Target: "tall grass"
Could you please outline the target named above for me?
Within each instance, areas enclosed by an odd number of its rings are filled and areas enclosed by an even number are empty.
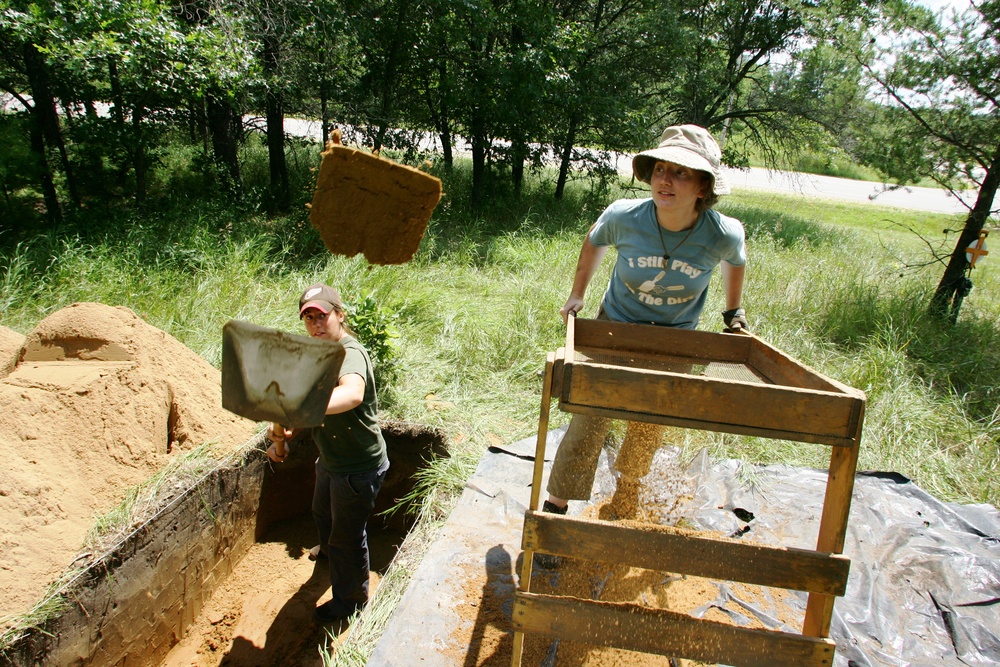
[[[5,325],[25,333],[50,312],[79,300],[126,306],[182,341],[214,364],[219,364],[222,324],[231,317],[298,332],[295,303],[302,286],[319,279],[336,284],[348,301],[370,298],[394,318],[399,376],[385,415],[444,428],[453,438],[453,454],[474,462],[491,438],[511,439],[530,435],[536,422],[543,355],[562,344],[563,328],[557,312],[569,290],[582,235],[608,200],[629,194],[624,188],[608,193],[575,183],[563,201],[554,201],[545,173],[530,179],[520,199],[498,191],[481,211],[468,207],[468,168],[460,163],[453,173],[443,173],[445,195],[414,260],[403,266],[371,266],[362,258],[328,255],[302,209],[277,218],[223,200],[189,201],[174,189],[172,203],[155,214],[111,216],[87,234],[83,224],[26,238],[0,252],[0,311]],[[923,243],[911,230],[939,238],[961,221],[947,216],[740,191],[724,199],[720,209],[745,221],[750,257],[744,302],[756,333],[816,369],[866,391],[869,399],[862,467],[895,468],[948,500],[996,502],[997,382],[1000,360],[996,323],[1000,318],[997,280],[988,260],[974,270],[975,287],[956,326],[930,320],[924,311],[943,266],[918,266]],[[748,438],[699,436],[696,441],[712,441],[715,453],[813,464],[820,460],[794,447],[771,447]],[[723,290],[715,284],[701,327],[718,330]],[[585,315],[595,313],[611,264],[607,260],[590,288]]]
[[[300,206],[291,214],[272,218],[233,199],[200,200],[168,187],[173,197],[155,214],[115,217],[24,238],[0,250],[0,314],[4,325],[25,333],[48,314],[77,300],[126,306],[218,365],[223,323],[232,317],[297,332],[296,300],[303,286],[320,279],[337,286],[347,302],[370,298],[395,319],[398,381],[383,407],[384,416],[440,427],[448,434],[452,458],[421,482],[428,491],[423,521],[441,521],[488,445],[530,436],[537,425],[544,354],[562,345],[564,332],[558,311],[568,294],[583,234],[609,200],[634,193],[573,183],[563,201],[552,200],[550,174],[532,175],[519,199],[497,189],[480,211],[469,207],[468,168],[460,162],[452,173],[441,172],[445,193],[415,259],[403,266],[370,266],[362,257],[329,256]],[[750,260],[744,301],[754,333],[824,374],[865,391],[868,398],[860,468],[899,471],[945,501],[998,503],[998,478],[1000,337],[1000,286],[989,260],[974,269],[974,288],[955,326],[928,319],[925,308],[944,266],[925,265],[927,240],[947,240],[943,230],[962,225],[956,217],[739,191],[723,200],[720,209],[745,221]],[[707,446],[713,456],[824,467],[829,453],[821,446],[688,431],[684,443],[690,452]],[[700,328],[721,329],[722,290],[717,277]],[[583,315],[595,314],[611,265],[606,260],[591,286]],[[303,157],[298,182],[307,183],[312,158]],[[354,642],[345,655],[368,655]],[[565,422],[566,415],[553,411],[552,426]],[[360,627],[357,636],[376,636]]]

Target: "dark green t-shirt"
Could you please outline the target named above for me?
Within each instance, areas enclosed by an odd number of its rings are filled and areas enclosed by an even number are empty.
[[[372,364],[365,348],[353,337],[346,335],[340,341],[346,352],[340,372],[340,377],[353,373],[360,375],[365,381],[364,399],[360,405],[345,413],[326,415],[322,426],[312,428],[312,434],[318,448],[320,461],[324,468],[333,473],[348,474],[372,471],[378,468],[387,461],[386,445],[377,421],[377,397]]]

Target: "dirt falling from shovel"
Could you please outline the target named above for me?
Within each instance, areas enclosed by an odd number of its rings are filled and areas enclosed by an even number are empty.
[[[361,252],[370,263],[383,265],[402,264],[413,258],[427,228],[430,217],[442,194],[440,180],[417,169],[356,149],[341,145],[338,130],[322,155],[322,161],[310,213],[311,223],[319,232],[327,249],[334,254],[353,256]]]

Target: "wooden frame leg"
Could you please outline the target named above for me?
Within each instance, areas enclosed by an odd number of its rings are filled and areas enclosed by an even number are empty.
[[[530,511],[537,511],[540,505],[542,480],[544,469],[544,462],[548,433],[548,427],[551,405],[553,370],[555,357],[554,353],[549,353],[546,361],[536,445],[532,484],[529,506]],[[519,585],[519,590],[526,592],[530,591],[530,582],[532,574],[533,550],[524,550]],[[511,667],[520,667],[523,648],[524,632],[515,632],[513,639]]]
[[[827,486],[817,545],[817,551],[841,554],[844,546],[859,451],[859,443],[856,439],[855,445],[834,447],[831,456]],[[828,637],[830,628],[835,597],[821,594],[811,593],[808,598],[802,632],[803,635],[823,638]]]

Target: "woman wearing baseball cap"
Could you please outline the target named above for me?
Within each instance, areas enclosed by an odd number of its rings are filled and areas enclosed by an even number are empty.
[[[338,382],[331,394],[323,424],[310,430],[319,452],[312,508],[320,540],[313,557],[326,556],[329,562],[332,599],[316,608],[316,617],[322,624],[349,617],[368,601],[370,564],[367,537],[367,523],[389,466],[385,442],[377,420],[377,396],[371,360],[366,350],[353,336],[345,321],[345,314],[339,293],[332,287],[320,283],[309,286],[299,299],[299,314],[308,335],[341,343],[346,350]],[[268,438],[274,441],[290,438],[295,434],[289,430],[277,434],[269,427]],[[268,450],[269,457],[277,463],[288,457],[278,457],[273,444]]]
[[[614,247],[618,254],[597,317],[616,321],[695,329],[705,306],[710,279],[716,265],[721,267],[726,307],[723,316],[726,331],[749,331],[741,303],[746,257],[742,224],[711,209],[721,195],[730,193],[721,165],[721,150],[707,129],[691,124],[666,127],[656,148],[642,152],[633,159],[633,176],[651,187],[651,198],[616,200],[600,215],[583,241],[570,296],[560,311],[564,321],[582,308],[587,289],[609,247]],[[608,418],[575,415],[557,452],[548,484],[549,498],[542,507],[547,512],[566,513],[568,499],[589,500],[600,450],[612,422]],[[619,459],[632,456],[649,458],[629,468],[648,471],[654,451],[639,453],[629,446],[631,432],[649,434],[650,425],[629,424]],[[619,485],[632,483],[637,489],[637,479],[621,479]],[[654,435],[658,443],[663,434],[661,426]]]

